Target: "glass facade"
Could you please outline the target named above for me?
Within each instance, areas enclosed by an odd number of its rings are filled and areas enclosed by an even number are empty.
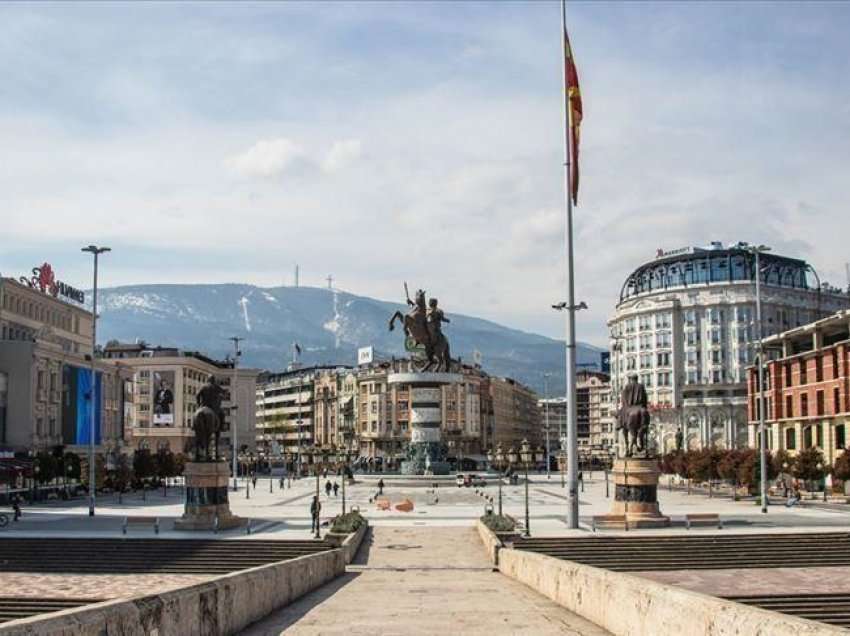
[[[646,264],[631,274],[624,284],[620,296],[621,302],[637,295],[668,289],[702,284],[744,282],[753,280],[754,256],[743,250],[734,248],[719,250],[702,250],[686,255],[662,259]],[[763,253],[760,258],[762,265],[762,282],[768,285],[799,289],[811,289],[809,275],[812,271],[809,265],[800,260]]]

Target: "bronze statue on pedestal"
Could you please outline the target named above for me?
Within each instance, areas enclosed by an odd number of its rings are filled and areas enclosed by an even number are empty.
[[[195,434],[194,455],[194,462],[206,462],[219,461],[219,445],[220,435],[224,427],[224,416],[221,406],[224,390],[217,382],[214,376],[210,375],[207,382],[197,393],[196,400],[198,407],[193,416],[192,427]]]
[[[396,310],[389,322],[389,331],[394,330],[396,320],[401,320],[405,330],[405,349],[413,354],[413,361],[420,372],[433,370],[440,371],[449,371],[452,362],[448,340],[442,331],[442,324],[451,322],[439,307],[437,299],[432,297],[426,304],[426,295],[424,290],[418,290],[415,295],[415,300],[411,300],[405,283],[407,302],[411,309],[406,315]]]
[[[636,453],[645,457],[649,454],[648,443],[648,435],[650,419],[647,394],[643,385],[639,383],[637,374],[631,373],[628,377],[628,382],[624,388],[621,397],[621,406],[617,415],[618,425],[617,430],[622,431],[625,445],[625,457],[631,457]]]

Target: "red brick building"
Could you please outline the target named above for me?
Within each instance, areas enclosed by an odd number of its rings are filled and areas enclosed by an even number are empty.
[[[850,310],[843,310],[827,318],[766,338],[764,344],[768,361],[765,372],[765,420],[768,431],[768,448],[772,450],[784,449],[791,453],[814,446],[822,450],[827,463],[831,463],[850,442],[850,411],[847,406],[850,401]],[[750,439],[758,439],[759,408],[757,367],[749,367],[748,372],[748,417],[751,430]]]

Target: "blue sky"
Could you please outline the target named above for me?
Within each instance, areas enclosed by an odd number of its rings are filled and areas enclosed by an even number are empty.
[[[78,246],[94,242],[113,246],[101,273],[103,285],[150,282],[247,282],[265,285],[289,284],[297,261],[305,284],[321,285],[329,273],[348,291],[390,299],[399,297],[402,280],[434,290],[449,311],[471,313],[557,337],[563,332],[561,317],[548,309],[564,288],[559,11],[558,3],[332,3],[0,4],[0,214],[5,232],[0,271],[18,276],[47,258],[67,281],[85,287],[90,269]],[[850,5],[842,3],[586,3],[569,4],[568,19],[585,101],[580,206],[577,210],[577,297],[591,305],[579,322],[579,338],[600,344],[623,278],[660,247],[746,240],[771,244],[779,252],[810,260],[826,280],[843,285],[850,217],[845,208],[850,137]]]

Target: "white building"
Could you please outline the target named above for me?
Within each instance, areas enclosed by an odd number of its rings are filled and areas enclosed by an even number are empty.
[[[747,436],[747,404],[746,369],[753,361],[755,349],[755,299],[754,258],[744,242],[727,247],[715,242],[708,248],[684,248],[667,252],[659,250],[655,259],[638,267],[624,282],[614,314],[608,322],[611,336],[612,399],[615,404],[629,373],[636,373],[647,389],[658,448],[664,452],[674,448],[676,431],[681,427],[687,449],[709,446],[738,447],[754,443]],[[761,254],[762,319],[765,336],[819,319],[849,305],[847,294],[820,282],[815,271],[805,261],[767,253]]]

